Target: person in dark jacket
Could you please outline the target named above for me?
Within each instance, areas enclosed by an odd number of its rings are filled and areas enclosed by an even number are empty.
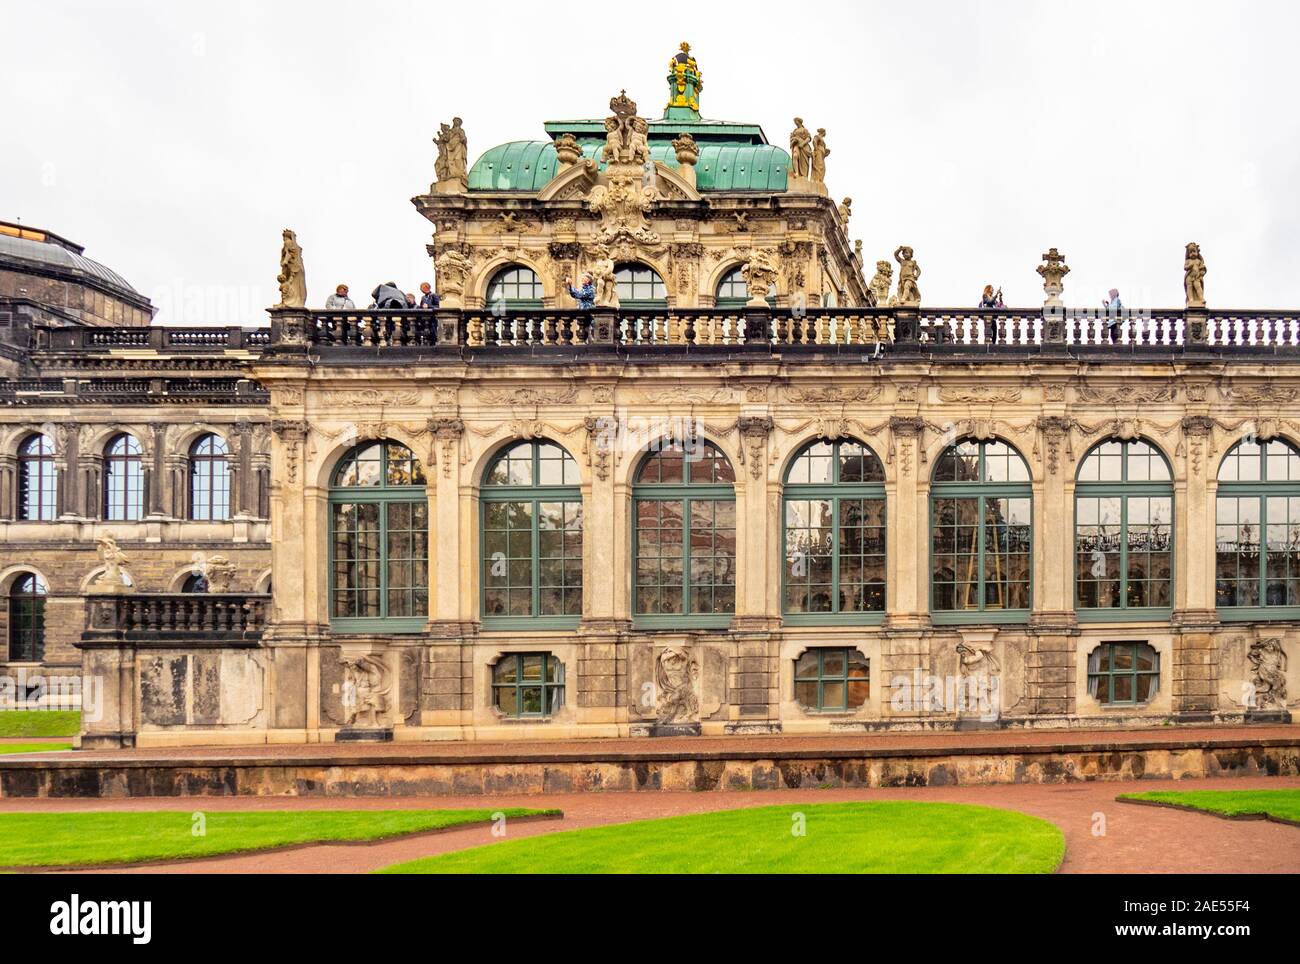
[[[375,308],[382,310],[398,310],[407,308],[406,295],[392,281],[379,284],[372,293]]]
[[[437,294],[433,292],[432,288],[429,282],[424,282],[420,284],[421,297],[419,303],[420,309],[437,309],[440,304],[440,300]]]
[[[595,295],[594,277],[591,272],[584,272],[581,279],[582,283],[578,289],[569,284],[567,287],[569,294],[577,300],[579,309],[586,310],[593,308]]]

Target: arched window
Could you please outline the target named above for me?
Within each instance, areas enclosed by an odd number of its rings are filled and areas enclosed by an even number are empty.
[[[421,462],[407,447],[393,440],[363,442],[346,455],[334,473],[330,494],[330,614],[334,627],[358,630],[417,631],[423,627],[428,610],[428,514],[425,473]]]
[[[36,434],[28,437],[18,448],[18,519],[32,521],[53,521],[57,512],[57,474],[54,457],[54,446],[52,440],[45,434]]]
[[[1228,452],[1219,468],[1216,513],[1216,602],[1223,618],[1293,618],[1300,613],[1300,451],[1284,440],[1259,441],[1251,439],[1240,442]]]
[[[482,547],[482,617],[485,628],[509,626],[525,619],[531,626],[575,626],[582,612],[583,510],[578,467],[571,455],[559,445],[543,440],[514,443],[496,456],[488,468],[481,491]]]
[[[219,521],[228,519],[230,512],[230,470],[227,443],[216,434],[206,434],[199,438],[190,448],[189,469],[190,497],[189,502],[190,519],[204,521]]]
[[[40,662],[44,657],[45,631],[45,608],[47,588],[43,580],[35,573],[21,573],[12,583],[8,599],[9,661],[14,662]]]
[[[137,440],[129,434],[120,434],[111,440],[105,450],[103,495],[104,501],[104,519],[111,521],[137,521],[144,516],[144,481],[143,452]]]
[[[714,444],[696,439],[684,445],[677,441],[665,442],[643,460],[634,485],[634,613],[638,622],[649,627],[656,625],[726,626],[735,607],[736,545],[736,509],[733,466]]]
[[[948,447],[936,461],[931,488],[931,607],[938,622],[979,621],[1011,622],[1027,620],[1031,596],[1032,499],[1028,467],[1018,452],[1006,442],[965,440]]]
[[[884,469],[873,450],[855,440],[843,439],[832,442],[816,441],[795,455],[786,476],[784,494],[785,542],[784,551],[783,610],[788,621],[799,622],[802,617],[818,616],[815,621],[862,622],[863,613],[882,613],[885,607],[886,559],[886,531]]]
[[[1171,471],[1161,452],[1145,441],[1108,440],[1093,447],[1079,465],[1075,495],[1075,570],[1076,606],[1081,616],[1128,611],[1129,617],[1140,615],[1132,610],[1167,610],[1172,604],[1172,574],[1173,492]]]
[[[181,592],[187,594],[194,594],[207,593],[209,589],[208,583],[203,573],[195,572],[187,576],[181,588]]]
[[[749,286],[743,275],[741,265],[728,271],[719,282],[715,292],[715,307],[722,309],[735,309],[744,308],[750,297]],[[775,304],[775,296],[771,293],[766,299],[771,306]]]
[[[665,284],[659,274],[648,266],[638,263],[625,263],[616,266],[616,291],[622,308],[659,308],[666,307],[667,292]]]
[[[508,309],[517,308],[541,308],[544,293],[542,282],[532,269],[521,265],[510,265],[497,272],[488,285],[486,303],[489,308],[500,305]]]

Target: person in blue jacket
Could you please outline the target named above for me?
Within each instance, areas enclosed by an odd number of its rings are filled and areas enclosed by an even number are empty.
[[[577,300],[579,309],[588,310],[593,309],[595,294],[594,277],[591,272],[584,272],[581,278],[581,286],[577,288],[571,285],[567,286],[569,294]]]

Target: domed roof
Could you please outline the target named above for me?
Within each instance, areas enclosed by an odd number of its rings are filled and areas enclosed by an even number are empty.
[[[6,222],[0,222],[0,266],[7,266],[15,270],[31,270],[86,282],[99,287],[115,289],[114,293],[128,296],[129,300],[142,301],[143,297],[119,274],[102,264],[84,256],[82,247],[51,233]]]
[[[722,143],[700,143],[696,170],[697,188],[701,191],[748,191],[781,192],[786,191],[789,156],[784,149],[768,144]],[[513,191],[534,193],[542,189],[559,171],[559,163],[552,141],[513,141],[491,148],[476,160],[469,171],[468,186],[470,191]],[[671,142],[651,142],[651,157],[673,170],[679,166]],[[600,157],[604,140],[579,140],[584,156],[605,167]]]

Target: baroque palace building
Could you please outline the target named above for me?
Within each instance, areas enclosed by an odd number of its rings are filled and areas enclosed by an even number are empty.
[[[0,232],[0,271],[34,279],[24,293],[3,273],[0,486],[9,667],[84,665],[84,746],[400,739],[507,739],[904,728],[1106,726],[1289,719],[1300,684],[1300,312],[1208,309],[1199,249],[1185,251],[1186,306],[1100,315],[1063,305],[1064,256],[1043,255],[1044,306],[1027,309],[937,309],[922,305],[917,254],[904,245],[868,270],[849,234],[850,203],[827,196],[827,136],[796,119],[787,148],[769,144],[760,126],[702,118],[700,69],[686,46],[669,62],[665,116],[646,120],[624,92],[603,118],[547,122],[543,139],[495,146],[469,165],[461,120],[441,127],[436,182],[412,204],[431,224],[439,309],[307,308],[302,249],[287,231],[271,328],[151,328],[148,306],[121,280],[54,235]]]

